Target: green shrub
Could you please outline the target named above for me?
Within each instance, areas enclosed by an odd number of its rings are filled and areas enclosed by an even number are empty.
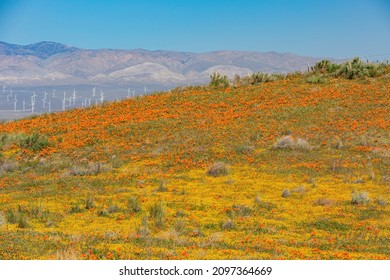
[[[260,209],[268,210],[268,211],[273,209],[277,207],[274,203],[270,202],[264,201],[258,196],[257,196],[254,201],[254,208],[257,210],[262,210]]]
[[[233,205],[231,209],[227,210],[227,212],[226,212],[229,217],[233,219],[235,216],[242,217],[247,217],[251,215],[253,211],[251,208],[245,205],[236,204],[234,205]]]
[[[166,213],[166,209],[164,204],[160,201],[155,203],[150,207],[149,212],[150,217],[153,219],[155,227],[162,228],[164,225]]]
[[[141,222],[140,226],[138,227],[137,232],[141,237],[145,237],[149,236],[150,232],[148,219],[147,216],[143,216]]]
[[[306,82],[314,84],[321,83],[325,82],[324,81],[324,80],[321,76],[317,75],[311,75],[313,76],[309,76],[306,80]]]
[[[86,199],[86,203],[85,208],[87,209],[91,209],[95,207],[94,198],[91,196]]]
[[[29,226],[27,219],[24,214],[20,211],[20,208],[18,211],[14,211],[10,209],[6,212],[6,219],[8,223],[14,224],[18,224],[18,227],[21,228],[28,228]]]
[[[20,215],[18,219],[18,222],[17,223],[19,228],[26,228],[30,227],[30,226],[25,216],[24,215]]]
[[[73,205],[70,210],[70,213],[81,213],[82,211],[81,207],[78,205]]]
[[[13,224],[18,222],[19,213],[18,212],[14,212],[14,211],[10,209],[6,211],[6,218],[7,222]]]
[[[262,83],[271,82],[284,79],[285,77],[285,75],[279,74],[271,74],[259,72],[257,73],[253,73],[250,77],[249,75],[249,80],[250,84],[254,85]]]
[[[307,81],[313,83],[320,82],[323,77],[327,75],[338,78],[355,79],[367,77],[375,77],[381,75],[385,72],[386,64],[382,63],[367,63],[363,62],[360,58],[356,57],[352,60],[339,64],[333,63],[328,60],[323,60],[315,64],[311,69],[312,73],[317,74],[308,78],[307,77]]]
[[[37,133],[33,133],[35,134],[24,136],[26,137],[22,137],[19,142],[19,146],[22,148],[29,149],[35,152],[39,151],[49,146],[49,143],[46,137],[42,136]]]
[[[214,88],[224,88],[229,87],[230,84],[227,76],[226,75],[222,75],[216,72],[211,75],[210,76],[211,82],[210,80],[209,86],[213,87]]]
[[[186,229],[185,220],[181,219],[177,219],[179,220],[176,220],[174,227],[175,230],[178,234],[182,234],[185,230]]]
[[[168,190],[166,186],[166,182],[165,180],[161,180],[159,183],[159,186],[156,190],[156,191],[161,192],[167,192],[167,190]]]
[[[141,205],[136,197],[132,196],[134,197],[130,197],[128,201],[127,206],[130,212],[134,213],[142,211],[141,210]]]

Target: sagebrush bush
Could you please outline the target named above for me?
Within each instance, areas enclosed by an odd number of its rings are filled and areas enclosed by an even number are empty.
[[[318,206],[330,206],[334,204],[333,200],[330,199],[325,197],[321,197],[316,200],[314,204]]]
[[[380,206],[387,206],[389,204],[387,200],[382,197],[378,197],[376,200],[376,203]]]
[[[228,220],[222,223],[221,222],[221,226],[222,230],[231,230],[235,228],[235,223],[233,219],[228,219]]]
[[[97,175],[101,173],[110,171],[113,168],[109,165],[98,162],[96,163],[89,163],[87,166],[79,165],[74,166],[70,168],[69,174],[73,176],[80,176]]]
[[[14,171],[18,169],[19,165],[17,162],[7,159],[3,161],[0,161],[0,172],[10,172]]]
[[[229,169],[226,163],[222,162],[215,162],[217,163],[212,164],[207,171],[207,175],[215,177],[224,176],[228,174],[229,173]]]
[[[369,197],[367,192],[357,192],[359,193],[353,192],[352,195],[351,203],[357,205],[363,205],[368,204],[369,200]]]
[[[311,146],[309,144],[307,140],[300,138],[296,138],[290,135],[286,135],[288,136],[284,136],[277,140],[277,141],[273,146],[274,149],[280,149],[299,150],[307,150],[305,151],[311,150]]]
[[[282,197],[286,198],[290,196],[291,196],[291,191],[289,189],[285,189],[284,191],[283,189],[282,196]]]

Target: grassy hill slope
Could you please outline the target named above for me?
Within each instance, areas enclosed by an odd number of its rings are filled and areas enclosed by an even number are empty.
[[[240,85],[224,88],[190,87],[133,99],[0,124],[0,259],[319,259],[390,259],[390,221],[389,216],[390,186],[390,127],[389,68],[385,74],[379,77],[354,80],[335,78],[318,79],[297,74],[281,80],[251,85]]]

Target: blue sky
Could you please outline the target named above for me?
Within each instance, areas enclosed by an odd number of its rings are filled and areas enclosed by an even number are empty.
[[[356,0],[296,1],[271,0],[267,1],[253,0],[210,0],[206,1],[164,0],[133,0],[94,0],[0,0],[0,41],[19,44],[28,44],[41,41],[55,41],[83,48],[100,48],[166,50],[200,52],[218,50],[243,50],[289,52],[302,55],[340,58],[380,54],[390,54],[390,0]]]

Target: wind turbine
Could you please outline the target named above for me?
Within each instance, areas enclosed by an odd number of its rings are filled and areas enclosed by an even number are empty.
[[[103,103],[104,101],[104,94],[102,90],[101,89],[101,93],[100,102]]]
[[[54,88],[52,91],[52,97],[55,98],[55,94],[56,90]]]
[[[32,101],[33,102],[35,103],[37,95],[36,94],[34,90],[32,97],[31,95]]]
[[[44,92],[44,98],[42,99],[43,105],[42,104],[43,108],[46,108],[47,92],[45,90]]]
[[[23,111],[26,111],[25,107],[26,103],[25,98],[23,101]]]
[[[35,91],[34,91],[32,96],[31,97],[31,109],[32,113],[34,113],[35,107],[36,98],[35,100],[36,96]]]
[[[92,90],[92,97],[96,97],[96,88],[95,86]]]
[[[62,104],[62,110],[65,111],[66,106],[65,101],[66,103],[66,93],[64,90],[64,94]]]
[[[15,93],[14,106],[14,110],[16,113],[16,107],[17,103],[18,99],[17,101],[17,96]]]
[[[48,103],[48,108],[50,114],[51,111],[51,100],[49,100]]]
[[[72,98],[73,100],[73,105],[75,105],[76,95],[76,90],[74,89]]]

